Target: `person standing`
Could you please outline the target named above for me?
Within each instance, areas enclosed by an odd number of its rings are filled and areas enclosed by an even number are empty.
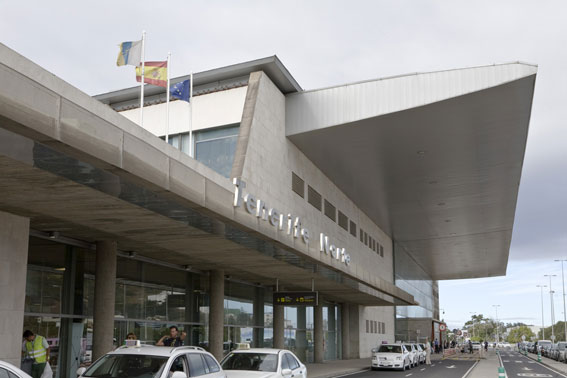
[[[181,332],[180,336],[179,333],[177,326],[172,326],[168,329],[170,329],[170,333],[169,337],[166,335],[161,338],[156,344],[158,346],[169,346],[174,347],[183,346],[184,344],[184,340],[186,336],[186,332]]]
[[[22,353],[34,359],[33,360],[31,373],[32,378],[41,378],[44,371],[49,360],[50,350],[49,345],[44,337],[39,335],[35,335],[31,330],[26,330],[23,334],[24,342],[22,348]]]
[[[425,344],[426,354],[426,363],[427,365],[431,365],[431,346],[429,341],[428,340]]]
[[[437,337],[434,342],[434,350],[436,354],[439,353],[439,340],[438,342]]]

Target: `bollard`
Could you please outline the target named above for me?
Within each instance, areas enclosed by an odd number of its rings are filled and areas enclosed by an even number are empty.
[[[506,376],[505,370],[504,367],[500,366],[499,368],[498,366],[498,378],[505,378]]]
[[[537,358],[538,362],[539,362],[543,361],[541,359],[541,353],[542,352],[538,351],[538,360]]]

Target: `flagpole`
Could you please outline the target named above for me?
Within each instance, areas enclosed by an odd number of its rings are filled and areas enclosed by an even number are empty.
[[[166,127],[165,140],[167,144],[168,142],[169,130],[169,118],[170,114],[169,113],[170,91],[170,70],[171,54],[172,53],[168,52],[167,61],[167,78],[166,99]]]
[[[144,92],[145,70],[145,36],[146,34],[145,29],[142,33],[142,43],[141,64],[141,85],[140,106],[140,126],[143,126],[143,114]]]
[[[189,95],[190,113],[190,120],[189,118],[190,123],[189,132],[190,148],[190,152],[189,156],[194,158],[193,144],[194,146],[193,139],[193,132],[192,134],[193,126],[193,100],[194,102],[193,95],[193,72],[191,72],[190,75],[190,91]]]

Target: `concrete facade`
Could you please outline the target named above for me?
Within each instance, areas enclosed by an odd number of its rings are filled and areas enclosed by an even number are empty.
[[[100,240],[114,240],[98,245],[95,298],[98,307],[110,298],[116,282],[116,269],[102,270],[118,251],[183,271],[208,276],[208,330],[202,334],[212,353],[219,359],[223,357],[225,277],[253,286],[254,338],[258,344],[265,343],[265,294],[278,284],[290,291],[318,291],[322,302],[313,309],[313,329],[308,328],[305,308],[297,311],[298,343],[294,345],[284,333],[288,327],[284,306],[273,306],[273,347],[294,347],[299,355],[320,362],[342,350],[342,358],[368,357],[372,348],[384,341],[395,342],[395,306],[417,305],[416,297],[395,284],[393,247],[399,237],[382,217],[393,206],[398,214],[415,210],[418,205],[407,204],[402,210],[383,189],[379,172],[392,159],[388,154],[375,168],[369,155],[358,155],[354,161],[334,146],[333,127],[346,128],[333,119],[359,121],[366,109],[343,115],[320,113],[332,103],[323,98],[340,92],[339,103],[349,90],[328,90],[315,95],[306,92],[306,104],[294,93],[302,90],[276,58],[196,74],[192,116],[185,102],[172,102],[170,134],[185,133],[191,115],[194,131],[240,124],[230,179],[157,138],[164,134],[165,106],[160,89],[150,88],[144,112],[144,128],[137,126],[136,87],[97,97],[102,104],[0,44],[0,171],[4,176],[0,210],[8,223],[18,224],[17,233],[0,230],[0,257],[11,264],[21,264],[27,254],[28,221],[36,234],[46,235],[55,230],[66,239],[88,244]],[[16,317],[22,317],[25,288],[25,266],[17,265],[20,298],[2,299],[0,310],[6,312],[10,324],[0,327],[0,335],[10,327],[7,337],[21,337]],[[345,184],[349,177],[334,177],[327,164],[332,161],[338,172],[351,163],[373,180],[373,185],[360,185],[361,190],[374,193],[368,203]],[[114,309],[97,307],[95,314],[95,357],[107,351]],[[186,276],[184,321],[194,323],[204,303],[196,304],[195,281]],[[505,90],[522,92],[522,100],[516,105],[526,114],[529,80]],[[507,251],[494,257],[498,272],[506,267]],[[340,345],[323,346],[325,320],[330,340],[341,340]],[[374,131],[398,129],[385,121],[377,127],[362,125]],[[291,189],[294,176],[303,181],[302,195]],[[403,150],[404,138],[394,134],[393,150]],[[315,117],[314,130],[306,130],[304,113]],[[0,352],[0,359],[18,359],[12,348]],[[283,216],[254,211],[262,204]],[[419,231],[421,218],[401,228]],[[458,105],[467,106],[472,97],[460,96],[457,90]],[[320,206],[312,205],[308,197],[314,193],[320,195]],[[374,146],[350,149],[351,154],[375,150]],[[433,115],[441,117],[444,104],[434,104]],[[4,245],[16,245],[17,257],[2,249]],[[325,238],[344,253],[343,259],[334,248],[325,248]],[[486,102],[485,84],[475,95]],[[427,254],[410,264],[428,264]],[[395,193],[402,195],[408,187],[405,180]],[[310,352],[307,334],[313,332],[313,348]],[[424,298],[432,303],[438,313],[438,298]],[[500,190],[507,191],[508,183],[494,183]],[[522,166],[515,154],[509,160]],[[515,144],[516,152],[522,149],[521,140]],[[356,136],[373,143],[364,133]],[[429,168],[433,175],[441,163]],[[401,114],[410,118],[411,108]],[[430,280],[432,273],[419,278]],[[522,137],[522,126],[515,133]],[[464,208],[465,216],[474,211]],[[502,205],[509,209],[513,201]]]
[[[2,341],[0,345],[0,359],[19,367],[21,355],[23,327],[24,305],[25,300],[29,228],[29,219],[0,211],[0,259],[0,337]]]

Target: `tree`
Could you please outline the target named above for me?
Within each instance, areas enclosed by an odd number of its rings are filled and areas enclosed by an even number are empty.
[[[530,341],[533,336],[535,335],[530,328],[524,325],[521,325],[514,328],[509,332],[508,336],[507,341],[514,344],[522,341],[522,336],[525,336],[525,341]]]

